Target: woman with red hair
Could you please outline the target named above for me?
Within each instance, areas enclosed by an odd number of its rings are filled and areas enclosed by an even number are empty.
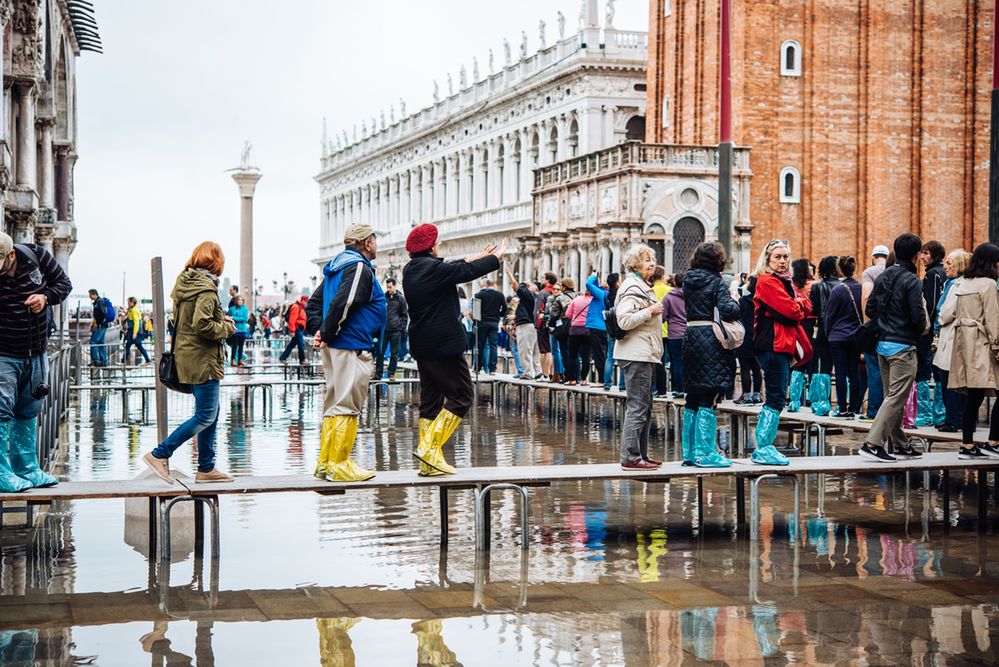
[[[224,269],[225,259],[219,244],[207,241],[197,246],[177,279],[171,294],[175,327],[172,346],[179,380],[191,387],[195,402],[195,414],[182,424],[151,452],[144,455],[143,460],[161,479],[172,484],[174,480],[170,473],[168,460],[181,445],[197,435],[198,469],[195,482],[227,482],[233,479],[215,468],[215,444],[219,405],[219,382],[224,378],[225,358],[223,342],[235,333],[234,321],[223,313],[218,294],[219,276]]]

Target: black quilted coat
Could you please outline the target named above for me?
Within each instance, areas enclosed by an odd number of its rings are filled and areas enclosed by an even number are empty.
[[[732,386],[735,372],[735,362],[733,353],[723,349],[716,339],[711,326],[688,326],[684,340],[683,354],[685,391],[689,393],[724,393]],[[683,289],[688,322],[712,320],[716,304],[722,320],[730,322],[739,320],[741,312],[738,303],[732,299],[727,288],[719,273],[701,269],[692,269],[685,274]]]

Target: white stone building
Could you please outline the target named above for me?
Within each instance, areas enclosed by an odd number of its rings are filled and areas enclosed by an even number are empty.
[[[101,42],[90,4],[65,0],[0,0],[0,43],[3,55],[3,121],[0,125],[0,210],[4,229],[18,242],[33,242],[48,248],[65,269],[77,241],[73,212],[73,169],[77,158],[76,89],[75,59],[85,50],[101,52]]]
[[[612,26],[613,6],[605,12],[602,28],[597,0],[583,0],[576,33],[566,34],[565,17],[559,16],[554,44],[545,45],[545,25],[539,25],[540,49],[528,54],[528,37],[523,33],[518,51],[506,41],[495,68],[492,56],[482,75],[477,61],[469,73],[463,65],[455,83],[449,74],[445,95],[435,82],[435,104],[412,114],[395,114],[363,122],[359,134],[324,137],[320,174],[321,236],[318,263],[325,262],[342,248],[342,233],[348,224],[365,221],[381,232],[378,268],[385,273],[398,272],[408,259],[403,247],[408,233],[417,223],[432,222],[440,228],[443,255],[455,257],[473,254],[489,243],[508,241],[512,256],[516,255],[520,237],[531,235],[533,170],[634,139],[643,139],[647,58],[646,33],[619,31]]]

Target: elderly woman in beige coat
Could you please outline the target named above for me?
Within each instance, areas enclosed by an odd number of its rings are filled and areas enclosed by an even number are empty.
[[[949,388],[967,394],[962,419],[962,445],[959,451],[959,459],[999,458],[999,400],[993,404],[988,445],[976,446],[974,438],[980,408],[986,396],[996,396],[999,390],[999,298],[996,281],[999,276],[999,246],[987,242],[975,249],[962,282],[951,289],[956,299],[945,303],[940,315],[941,323],[952,321],[954,326],[950,364]]]
[[[648,447],[653,402],[652,387],[657,365],[661,363],[663,352],[662,333],[662,304],[656,297],[650,283],[655,267],[655,254],[651,247],[639,243],[628,250],[622,262],[626,275],[620,287],[614,304],[618,326],[627,333],[614,347],[614,357],[625,375],[626,407],[622,430],[621,467],[627,469],[656,469],[663,463],[648,456]]]

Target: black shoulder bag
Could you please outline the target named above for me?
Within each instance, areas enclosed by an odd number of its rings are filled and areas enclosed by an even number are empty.
[[[175,356],[172,351],[174,345],[179,331],[180,315],[178,310],[174,334],[171,342],[171,351],[164,350],[158,362],[158,378],[161,383],[169,389],[181,393],[190,394],[194,392],[191,385],[180,382],[176,366]]]
[[[616,305],[604,311],[605,327],[609,336],[615,340],[621,340],[630,332],[621,328],[617,320]],[[648,297],[644,294],[631,294],[630,296],[644,300],[649,301]],[[623,292],[621,296],[629,296],[628,292]],[[655,301],[650,301],[651,304]]]

